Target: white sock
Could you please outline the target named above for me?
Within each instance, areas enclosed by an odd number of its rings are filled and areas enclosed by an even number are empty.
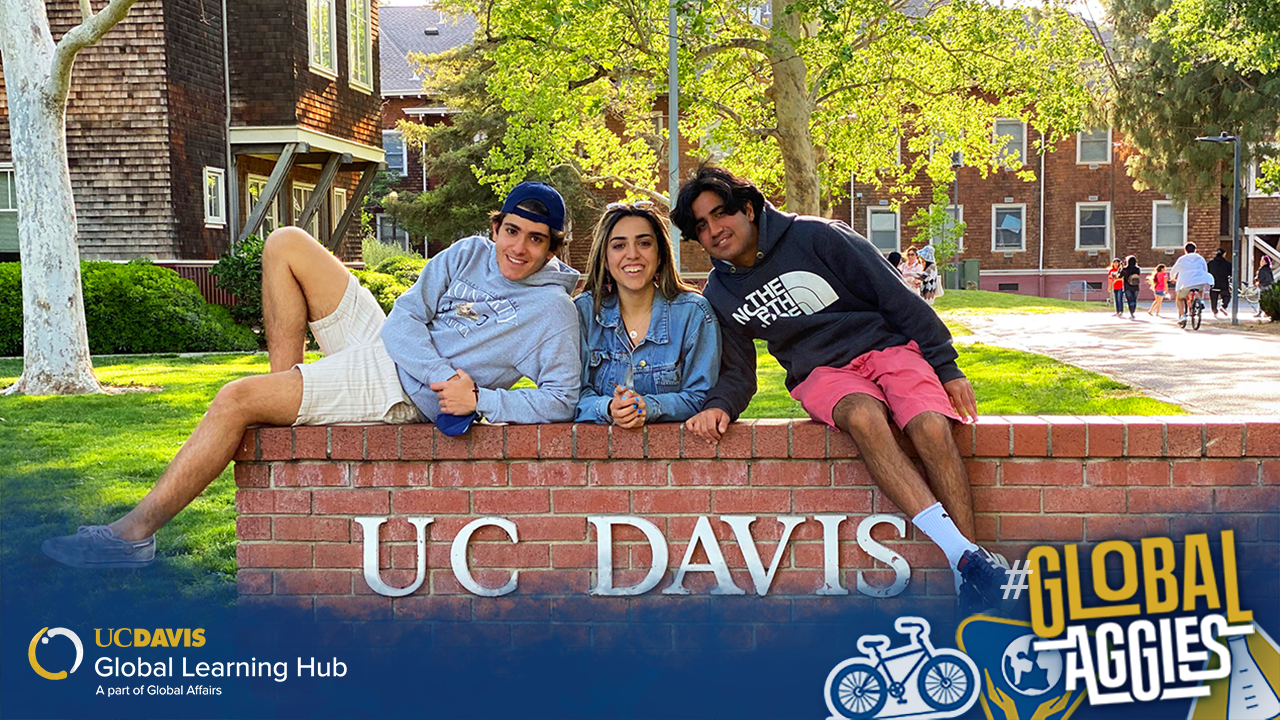
[[[912,519],[913,524],[934,542],[944,553],[953,571],[957,592],[962,581],[957,565],[965,552],[971,550],[976,551],[980,548],[962,535],[939,501],[921,512]]]

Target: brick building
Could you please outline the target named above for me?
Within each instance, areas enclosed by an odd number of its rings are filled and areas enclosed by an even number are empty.
[[[1280,267],[1280,226],[1280,193],[1268,194],[1259,189],[1259,164],[1255,161],[1248,169],[1248,177],[1243,181],[1244,197],[1240,222],[1241,226],[1242,258],[1243,262],[1241,278],[1251,282],[1264,254],[1271,256],[1273,268]]]
[[[91,260],[124,260],[140,257],[179,262],[189,271],[211,263],[237,239],[286,224],[300,224],[349,259],[359,258],[358,213],[349,212],[370,185],[383,158],[380,135],[378,61],[378,7],[370,0],[138,0],[127,17],[97,45],[83,49],[77,58],[67,110],[68,157],[77,211],[81,256]],[[0,76],[0,259],[17,259],[15,198],[6,100]],[[46,5],[55,39],[80,22],[79,5],[68,0],[50,0]]]

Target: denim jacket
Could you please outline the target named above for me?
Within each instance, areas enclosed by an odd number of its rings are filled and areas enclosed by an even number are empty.
[[[632,368],[634,391],[643,397],[646,407],[646,423],[682,421],[701,411],[704,398],[718,380],[721,355],[720,328],[710,304],[698,293],[686,292],[669,301],[656,291],[647,336],[632,350],[616,298],[606,301],[597,317],[593,317],[593,296],[588,291],[574,300],[581,318],[582,388],[575,415],[575,422],[611,423],[608,408],[616,385],[624,385],[628,367]]]

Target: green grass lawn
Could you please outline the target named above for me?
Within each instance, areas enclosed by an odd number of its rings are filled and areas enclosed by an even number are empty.
[[[974,290],[947,290],[944,295],[936,300],[934,308],[956,337],[971,334],[964,322],[966,318],[980,315],[1003,314],[1039,314],[1069,312],[1091,312],[1108,310],[1114,307],[1108,302],[1087,302],[1025,296],[1017,294]]]

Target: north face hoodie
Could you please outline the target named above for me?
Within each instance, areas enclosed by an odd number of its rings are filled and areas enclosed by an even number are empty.
[[[581,369],[578,316],[570,295],[580,274],[554,257],[530,277],[517,281],[508,280],[498,269],[495,243],[479,236],[461,239],[429,261],[414,286],[397,300],[380,333],[388,354],[395,361],[402,387],[425,417],[434,421],[439,412],[439,398],[429,385],[451,378],[459,368],[468,372],[480,388],[477,409],[480,415],[491,422],[527,424],[571,421],[578,398]],[[524,376],[534,381],[536,388],[509,389]]]
[[[786,371],[786,387],[793,390],[817,367],[842,367],[864,353],[915,342],[943,383],[964,376],[958,367],[950,333],[931,307],[903,283],[902,277],[866,239],[841,222],[781,212],[766,202],[758,223],[759,239],[756,265],[746,269],[715,259],[704,294],[722,323],[723,357],[720,378],[704,404],[704,409],[721,408],[736,420],[756,392],[756,356],[752,339],[761,338]]]

